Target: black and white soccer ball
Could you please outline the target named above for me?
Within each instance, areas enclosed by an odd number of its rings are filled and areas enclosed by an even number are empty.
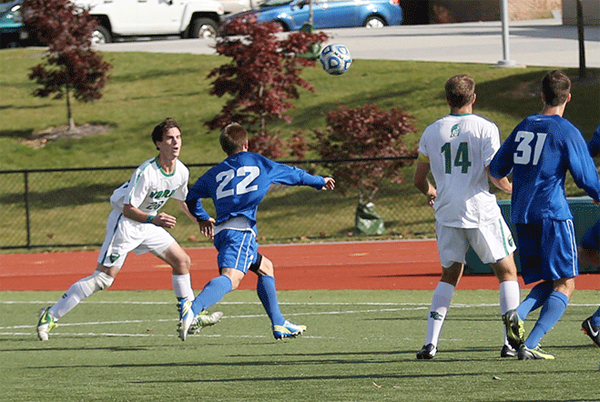
[[[351,67],[352,61],[352,57],[349,50],[345,45],[339,44],[331,44],[323,48],[319,56],[319,60],[321,63],[323,68],[328,74],[335,75],[340,75],[346,72]]]

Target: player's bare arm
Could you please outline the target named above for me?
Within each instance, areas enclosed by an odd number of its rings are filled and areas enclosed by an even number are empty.
[[[417,164],[417,168],[413,179],[413,183],[417,189],[427,196],[428,205],[433,207],[437,193],[435,187],[431,184],[427,178],[427,176],[430,170],[430,165],[427,163],[418,160]]]
[[[125,204],[123,210],[123,215],[128,218],[138,222],[146,223],[150,223],[167,228],[173,228],[176,223],[176,218],[166,213],[162,212],[152,217],[152,214],[146,213],[135,207],[130,204]]]
[[[195,223],[197,223],[197,219],[193,216],[189,210],[188,205],[184,202],[186,201],[178,200],[177,201],[182,211]]]
[[[509,178],[505,177],[498,179],[491,175],[490,171],[489,166],[486,166],[485,168],[489,179],[496,187],[508,194],[512,194],[512,183],[507,179]]]

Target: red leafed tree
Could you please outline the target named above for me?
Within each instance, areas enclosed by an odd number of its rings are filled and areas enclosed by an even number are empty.
[[[326,118],[327,124],[326,130],[315,130],[316,142],[313,147],[324,159],[357,158],[410,157],[406,159],[376,160],[371,160],[363,162],[341,163],[331,163],[327,165],[342,192],[352,189],[358,190],[360,205],[372,200],[378,190],[385,181],[396,183],[402,182],[404,178],[400,168],[413,163],[413,158],[417,153],[417,149],[409,149],[404,142],[402,137],[415,132],[414,117],[399,108],[393,108],[389,111],[380,110],[375,104],[367,104],[354,110],[343,106],[328,113]]]
[[[249,16],[227,22],[222,29],[226,36],[217,39],[216,50],[219,55],[230,57],[231,61],[214,69],[209,73],[208,78],[214,78],[210,93],[219,97],[226,95],[230,97],[218,115],[206,124],[212,129],[223,127],[232,122],[236,122],[246,127],[248,131],[255,134],[251,140],[254,152],[260,152],[270,157],[281,156],[282,143],[277,134],[269,135],[266,126],[276,118],[291,123],[291,118],[286,112],[293,107],[292,100],[299,98],[299,86],[313,92],[313,86],[299,76],[303,68],[315,65],[315,61],[300,56],[312,51],[312,44],[325,42],[329,36],[324,33],[315,33],[300,31],[293,32],[280,40],[276,34],[282,30],[279,24],[272,22],[257,23],[255,16]]]
[[[69,127],[72,131],[75,127],[71,106],[71,96],[82,102],[89,102],[97,100],[102,97],[101,91],[104,87],[108,78],[107,73],[113,67],[103,60],[101,56],[92,50],[92,34],[97,25],[97,21],[89,15],[89,10],[78,6],[69,0],[23,0],[24,22],[30,31],[40,41],[48,46],[48,53],[45,58],[45,62],[32,68],[29,78],[36,81],[39,86],[34,92],[34,96],[47,97],[53,94],[55,99],[66,99]]]

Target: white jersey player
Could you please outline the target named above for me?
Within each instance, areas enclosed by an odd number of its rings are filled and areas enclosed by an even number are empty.
[[[157,213],[170,197],[176,199],[184,212],[195,222],[195,218],[190,214],[185,201],[188,191],[189,172],[186,166],[178,160],[182,143],[180,128],[174,119],[168,118],[154,128],[152,138],[159,152],[158,156],[146,161],[136,169],[129,181],[114,191],[110,199],[113,209],[108,218],[106,228],[107,233],[100,252],[97,266],[93,274],[74,283],[60,300],[54,306],[40,309],[38,325],[38,338],[43,341],[48,339],[48,333],[57,326],[56,322],[84,299],[96,292],[110,287],[124,263],[129,252],[133,251],[137,254],[151,252],[172,267],[172,283],[175,294],[179,301],[179,307],[186,300],[194,300],[189,271],[191,261],[187,254],[165,228],[175,227],[176,218],[166,213]],[[191,331],[197,331],[202,325],[212,325],[220,319],[221,313],[203,316]]]
[[[471,246],[483,262],[490,264],[500,282],[500,309],[501,315],[518,305],[520,294],[513,254],[515,248],[511,233],[501,214],[494,195],[489,192],[488,177],[498,188],[511,193],[511,184],[507,179],[497,180],[490,177],[488,166],[500,145],[499,132],[495,124],[473,113],[475,82],[468,75],[456,75],[447,81],[445,87],[447,103],[450,107],[451,114],[440,119],[425,129],[419,144],[419,158],[414,178],[414,185],[428,197],[428,202],[435,210],[437,243],[443,273],[433,295],[428,321],[425,345],[417,354],[417,359],[431,359],[435,356],[442,327],[454,290],[462,276],[467,249]],[[501,353],[503,357],[516,356],[516,351],[511,348],[506,338]],[[426,179],[430,170],[433,174],[437,188]]]

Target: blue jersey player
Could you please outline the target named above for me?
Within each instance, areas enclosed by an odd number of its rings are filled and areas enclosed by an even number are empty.
[[[539,346],[540,339],[559,321],[575,288],[575,278],[578,274],[578,256],[572,214],[567,201],[564,188],[566,171],[569,170],[576,184],[583,189],[595,200],[600,200],[600,183],[594,162],[588,151],[587,145],[580,131],[563,116],[566,105],[571,99],[569,78],[559,70],[549,71],[542,81],[542,100],[544,104],[542,111],[526,118],[517,126],[503,144],[490,165],[491,174],[497,178],[506,177],[512,170],[513,178],[512,207],[512,221],[515,225],[519,243],[522,277],[526,284],[540,281],[515,310],[509,310],[503,317],[509,339],[518,352],[519,359],[555,359],[554,355],[543,351]],[[529,313],[542,307],[538,320],[525,340],[523,323]]]
[[[585,263],[598,267],[600,264],[600,259],[599,255],[600,249],[600,219],[592,227],[588,229],[582,238],[579,250],[579,258]],[[596,312],[582,322],[582,329],[592,340],[596,346],[600,347],[600,307]],[[597,157],[600,153],[600,124],[596,130],[592,138],[588,144],[589,151],[592,157]]]
[[[210,280],[193,302],[188,301],[184,304],[182,317],[179,326],[179,337],[185,341],[190,327],[198,315],[222,299],[225,294],[237,288],[248,271],[258,274],[257,293],[272,323],[274,338],[279,339],[297,336],[306,330],[306,326],[293,324],[282,316],[277,300],[273,264],[269,259],[258,253],[256,215],[258,207],[272,184],[312,186],[316,189],[335,189],[335,180],[330,177],[313,176],[301,169],[274,162],[260,155],[248,151],[248,139],[246,130],[237,123],[226,126],[220,136],[220,143],[223,150],[228,156],[225,160],[202,175],[191,189],[187,197],[186,202],[191,212],[198,220],[201,232],[206,236],[214,239],[214,244],[218,252],[218,265],[221,275]],[[203,208],[201,202],[201,198],[212,198],[216,211],[216,221],[211,218]]]

